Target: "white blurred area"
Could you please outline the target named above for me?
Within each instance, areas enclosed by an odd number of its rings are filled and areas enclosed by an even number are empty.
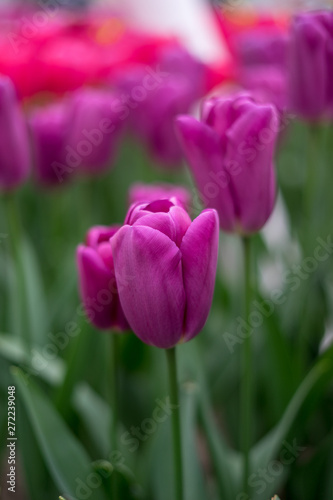
[[[177,36],[184,44],[190,50],[198,57],[205,61],[210,62],[227,60],[229,55],[217,26],[210,4],[204,0],[98,0],[99,4],[105,6],[112,6],[124,16],[130,24],[154,33],[160,33]]]

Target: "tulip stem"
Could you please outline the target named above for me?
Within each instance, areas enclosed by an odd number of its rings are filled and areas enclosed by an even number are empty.
[[[308,151],[308,162],[306,174],[306,180],[304,190],[304,204],[303,208],[305,233],[307,236],[309,233],[311,238],[311,230],[313,226],[315,215],[312,211],[316,208],[315,204],[318,184],[317,185],[318,172],[320,173],[318,162],[319,161],[318,156],[320,154],[319,143],[319,128],[317,124],[309,126]]]
[[[111,406],[111,448],[112,452],[117,451],[117,444],[118,440],[117,435],[118,429],[119,407],[118,408],[119,401],[118,394],[119,376],[119,372],[118,368],[119,364],[119,340],[119,334],[112,332],[110,333],[111,349],[111,372],[110,376],[111,380],[111,396],[110,400]],[[117,473],[118,472],[114,471],[112,479],[112,500],[118,500],[118,480]],[[108,378],[108,386],[109,384],[109,376]]]
[[[250,334],[245,337],[242,352],[241,392],[241,442],[243,454],[243,486],[245,495],[249,495],[249,485],[248,480],[250,472],[250,453],[252,437],[253,396],[253,387],[252,374],[253,370],[252,363],[252,351],[251,336]],[[243,237],[244,264],[244,307],[245,321],[249,321],[251,293],[250,272],[250,237]]]
[[[173,441],[174,463],[175,485],[176,492],[175,496],[175,500],[183,500],[183,483],[182,460],[181,433],[178,387],[177,372],[176,348],[166,349],[167,360],[168,364],[169,382],[170,397],[172,404],[176,406],[176,408],[172,413],[172,427]]]
[[[11,248],[11,254],[15,268],[16,276],[18,287],[18,296],[17,298],[19,306],[17,313],[20,318],[20,328],[23,330],[18,333],[23,336],[24,331],[28,333],[23,339],[29,348],[30,342],[30,335],[29,320],[26,299],[25,275],[21,252],[22,240],[20,217],[16,196],[15,194],[10,193],[5,196],[5,198],[8,222],[8,229]]]

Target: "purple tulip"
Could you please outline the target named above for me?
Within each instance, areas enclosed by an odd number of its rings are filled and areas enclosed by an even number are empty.
[[[64,180],[68,180],[74,171],[74,166],[70,160],[70,154],[66,148],[71,122],[68,110],[68,106],[66,102],[59,102],[39,109],[34,112],[29,121],[35,158],[35,174],[37,181],[43,185],[50,186],[56,186],[61,184]]]
[[[108,227],[104,226],[95,226],[89,230],[86,240],[86,245],[79,245],[77,251],[77,264],[79,273],[80,289],[81,296],[88,319],[98,328],[103,329],[115,328],[121,331],[128,329],[128,325],[119,301],[118,288],[126,285],[123,273],[118,286],[115,276],[113,257],[110,241],[118,231],[119,227],[115,226]]]
[[[274,104],[280,113],[286,110],[287,104],[287,71],[281,67],[274,65],[263,65],[246,68],[245,67],[239,79],[245,89],[251,92],[256,101],[264,103],[270,103]]]
[[[205,205],[216,209],[219,214],[221,229],[232,232],[238,231],[244,234],[249,234],[260,230],[270,216],[274,206],[276,191],[275,173],[273,166],[273,157],[278,128],[278,116],[274,106],[256,103],[252,98],[245,94],[231,97],[229,99],[213,98],[206,101],[203,107],[201,122],[190,116],[182,116],[177,119],[180,140],[185,155],[199,189],[200,195]]]
[[[17,99],[15,89],[11,80],[6,77],[0,77],[0,128],[1,132],[0,137],[0,189],[7,190],[12,190],[25,182],[29,175],[30,171],[30,155],[28,135],[27,129],[24,117]]]
[[[290,40],[289,39],[289,35],[279,30],[274,30],[270,29],[266,30],[257,28],[251,31],[246,31],[238,37],[236,49],[241,60],[242,66],[253,67],[259,65],[276,65],[282,68],[285,68],[287,64],[288,49]]]
[[[290,64],[289,103],[291,109],[300,116],[311,121],[321,119],[330,113],[333,106],[333,11],[317,11],[301,14],[295,17],[292,24],[291,33]]]
[[[91,174],[102,172],[109,167],[114,159],[118,144],[121,127],[120,115],[116,111],[116,99],[115,95],[107,91],[96,89],[86,89],[78,90],[71,99],[71,108],[72,118],[71,131],[68,141],[68,147],[74,157],[76,156],[80,164],[80,171]]]
[[[133,277],[131,284],[119,290],[120,301],[127,319],[135,334],[145,343],[162,348],[170,348],[181,342],[188,341],[198,334],[203,327],[209,314],[213,294],[218,254],[218,216],[214,210],[205,210],[192,222],[186,211],[176,204],[173,198],[135,205],[130,208],[124,225],[111,240],[112,251],[114,256],[115,274],[117,279],[125,274]]]
[[[125,103],[121,105],[127,112],[128,123],[132,132],[146,147],[154,161],[160,166],[170,169],[178,168],[181,164],[182,158],[181,150],[177,141],[174,129],[174,119],[179,114],[188,112],[200,96],[199,88],[203,93],[203,87],[197,85],[198,81],[193,82],[190,75],[169,73],[169,68],[173,63],[167,60],[166,65],[167,70],[162,73],[164,77],[159,76],[155,78],[147,73],[147,69],[137,65],[117,79],[117,86]]]
[[[189,208],[191,200],[191,196],[188,190],[184,187],[180,186],[176,186],[172,184],[163,183],[159,184],[144,184],[136,183],[130,188],[129,193],[129,203],[130,205],[141,202],[145,202],[147,203],[159,199],[167,199],[173,197],[177,199],[180,205],[186,210]]]

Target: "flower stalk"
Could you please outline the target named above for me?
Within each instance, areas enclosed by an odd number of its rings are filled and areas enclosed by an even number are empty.
[[[169,384],[170,398],[172,402],[177,408],[172,413],[172,427],[173,441],[174,463],[175,491],[175,500],[183,500],[183,481],[182,458],[181,435],[181,429],[179,405],[178,383],[177,376],[177,371],[176,348],[174,347],[166,350],[167,360],[168,364]]]

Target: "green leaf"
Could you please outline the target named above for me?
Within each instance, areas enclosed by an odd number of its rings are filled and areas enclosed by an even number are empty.
[[[31,337],[31,345],[41,346],[45,344],[46,336],[48,332],[48,325],[46,313],[47,309],[42,278],[37,259],[32,246],[27,239],[22,239],[21,252],[22,266],[24,270],[25,300],[26,299],[28,319],[29,325],[24,325],[29,328],[29,333]]]
[[[312,398],[318,400],[325,389],[327,384],[332,380],[333,374],[333,347],[318,360],[299,387],[291,400],[278,424],[263,438],[254,447],[251,452],[252,471],[256,471],[262,468],[266,468],[275,458],[294,427],[300,412],[307,407],[308,413],[314,409],[315,405]],[[266,489],[263,495],[259,494],[253,497],[257,500],[265,500],[268,493]],[[301,425],[305,426],[305,416],[302,417]],[[300,432],[301,428],[299,425],[296,430],[296,435]],[[272,492],[277,489],[276,485]]]
[[[31,353],[26,350],[26,347],[23,339],[7,334],[0,334],[0,355],[9,362],[27,369],[30,372],[25,374],[26,380],[30,378],[32,374],[52,385],[59,385],[63,380],[65,368],[63,360],[60,358],[50,359],[44,355],[42,350],[35,348],[32,349]]]
[[[191,382],[187,382],[181,387],[180,396],[181,426],[182,424],[182,441],[184,492],[184,500],[204,500],[208,498],[202,473],[202,467],[199,460],[199,452],[197,446],[196,426],[198,402],[198,388],[196,384]],[[173,464],[173,455],[171,433],[171,422],[169,416],[168,420],[159,424],[150,451],[150,467],[146,470],[149,474],[148,480],[153,483],[154,500],[169,500],[174,497]]]
[[[78,497],[82,492],[89,493],[92,500],[104,500],[105,498],[100,486],[96,487],[94,481],[91,482],[93,470],[90,459],[85,450],[60,417],[46,397],[32,380],[27,385],[24,374],[19,368],[12,368],[12,372],[17,384],[19,392],[24,404],[42,454],[53,478],[61,493],[70,499]]]

